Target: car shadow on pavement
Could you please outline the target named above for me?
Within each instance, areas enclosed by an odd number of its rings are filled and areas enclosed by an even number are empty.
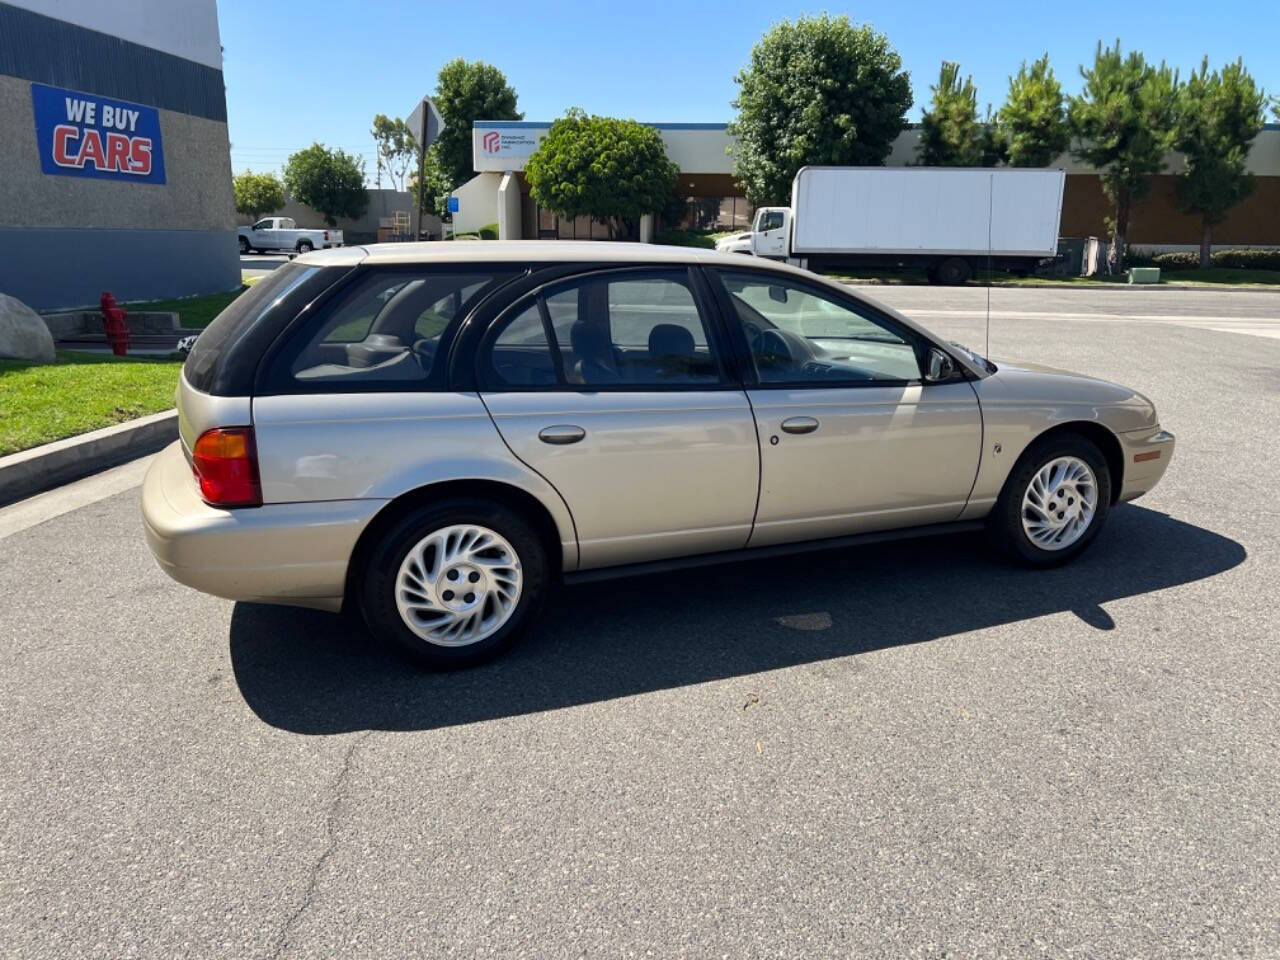
[[[269,725],[304,734],[332,734],[364,729],[421,730],[524,714],[854,655],[1062,612],[1073,612],[1100,631],[1115,627],[1101,604],[1210,577],[1242,563],[1247,551],[1232,539],[1132,504],[1114,511],[1100,539],[1074,564],[1044,572],[1013,568],[994,558],[977,535],[936,538],[764,560],[565,588],[550,596],[540,619],[516,649],[497,661],[467,670],[433,675],[408,663],[377,643],[355,618],[299,609],[242,603],[233,609],[229,649],[237,682],[248,705]]]

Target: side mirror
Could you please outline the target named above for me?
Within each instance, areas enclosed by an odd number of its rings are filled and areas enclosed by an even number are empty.
[[[788,293],[786,289],[777,285],[771,285],[768,289],[768,294],[771,300],[780,303],[788,303]]]
[[[950,356],[940,349],[934,347],[929,350],[927,361],[927,371],[925,379],[929,382],[941,382],[951,379],[955,372],[954,362]]]

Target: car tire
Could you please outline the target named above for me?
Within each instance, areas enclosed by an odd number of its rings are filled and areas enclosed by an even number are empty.
[[[534,618],[545,596],[549,575],[546,547],[531,524],[519,513],[504,505],[477,499],[453,499],[408,512],[387,528],[369,553],[361,575],[360,606],[370,630],[409,658],[431,669],[454,669],[484,662],[514,645]],[[468,532],[479,533],[468,546]],[[465,592],[476,580],[475,595]]]
[[[310,241],[302,240],[297,243],[296,249],[298,254],[300,255],[312,252],[314,248],[313,244]]]
[[[247,239],[240,236],[239,241],[240,255],[247,255],[250,251],[250,245]]]
[[[1108,516],[1111,499],[1111,478],[1106,459],[1093,442],[1078,434],[1062,432],[1035,440],[1014,465],[988,521],[988,533],[994,545],[1009,559],[1026,566],[1042,568],[1064,564],[1083,552],[1099,534]]]

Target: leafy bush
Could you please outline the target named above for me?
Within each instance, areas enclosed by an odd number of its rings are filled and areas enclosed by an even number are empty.
[[[1280,249],[1239,249],[1219,251],[1212,254],[1212,264],[1216,267],[1251,269],[1280,270]]]
[[[654,243],[661,245],[687,246],[708,249],[714,249],[716,241],[721,234],[716,234],[680,229],[675,229],[658,232],[654,237]]]
[[[1165,271],[1177,271],[1199,268],[1199,255],[1191,252],[1168,252],[1155,255],[1151,261],[1151,265],[1159,267]]]
[[[499,229],[497,223],[492,223],[479,227],[478,234],[481,240],[497,240],[499,237]]]
[[[1219,251],[1212,254],[1211,261],[1213,268],[1280,270],[1280,249],[1236,249]],[[1157,266],[1167,271],[1191,270],[1199,267],[1199,255],[1194,251],[1160,253],[1153,256],[1135,252],[1128,261],[1130,265],[1142,266],[1146,265]]]

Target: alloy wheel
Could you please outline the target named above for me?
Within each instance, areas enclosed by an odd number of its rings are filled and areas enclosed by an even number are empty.
[[[1033,476],[1024,493],[1021,513],[1023,529],[1030,542],[1042,550],[1053,551],[1062,550],[1079,540],[1091,525],[1097,510],[1098,486],[1094,472],[1085,461],[1077,457],[1063,456],[1047,462]]]
[[[523,577],[519,556],[508,541],[490,528],[471,524],[456,524],[433,531],[410,549],[401,564],[395,581],[396,606],[405,625],[416,635],[434,646],[458,647],[474,644],[492,635],[509,620],[521,596]]]

